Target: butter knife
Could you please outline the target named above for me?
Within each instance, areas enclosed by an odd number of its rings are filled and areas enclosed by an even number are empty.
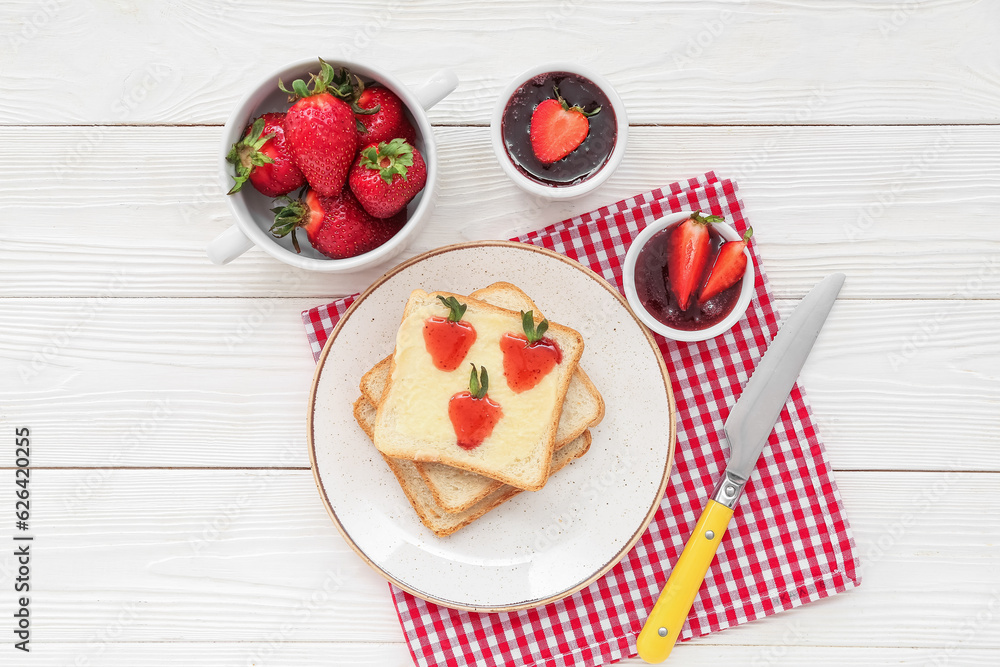
[[[845,274],[837,273],[825,278],[808,293],[776,335],[758,364],[725,422],[721,444],[728,444],[730,454],[727,466],[637,639],[638,655],[648,663],[660,663],[669,656],[726,531],[738,501],[755,467],[778,417],[845,280]]]

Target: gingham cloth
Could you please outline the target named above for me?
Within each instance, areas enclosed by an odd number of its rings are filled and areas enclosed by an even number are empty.
[[[767,280],[752,242],[750,245],[757,275],[755,296],[746,314],[732,330],[707,342],[685,343],[656,338],[671,377],[677,405],[678,428],[675,465],[659,511],[638,544],[605,576],[582,591],[544,607],[512,613],[480,614],[454,610],[431,604],[390,585],[391,591],[413,658],[419,666],[527,666],[600,665],[636,655],[635,638],[683,548],[726,462],[717,438],[730,409],[778,327]],[[689,615],[680,641],[753,620],[858,586],[853,537],[805,395],[796,384],[777,423]],[[742,233],[747,225],[735,183],[711,174],[637,196],[514,239],[548,248],[582,262],[622,290],[621,267],[629,241],[650,221],[669,212],[700,209],[722,216]],[[353,300],[353,296],[302,313],[314,355],[317,359],[329,332]],[[759,236],[767,236],[766,224],[759,226]]]

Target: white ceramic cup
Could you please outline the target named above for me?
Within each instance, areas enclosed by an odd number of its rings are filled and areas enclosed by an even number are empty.
[[[633,240],[626,254],[623,270],[623,280],[626,298],[638,318],[650,329],[669,339],[690,342],[708,340],[721,334],[733,327],[743,316],[753,296],[755,277],[752,259],[748,249],[744,249],[747,263],[739,296],[730,313],[713,326],[698,330],[683,330],[670,327],[656,319],[642,304],[637,293],[635,283],[635,268],[639,253],[653,235],[672,224],[690,217],[693,211],[684,211],[665,216],[651,222]],[[727,241],[739,241],[742,237],[727,223],[713,223],[713,228]]]
[[[433,131],[425,112],[454,90],[458,83],[455,73],[446,69],[437,73],[420,89],[412,91],[386,72],[359,63],[330,58],[326,60],[333,66],[345,66],[353,73],[383,85],[400,97],[416,132],[416,144],[427,166],[427,180],[424,188],[407,207],[408,218],[404,227],[391,239],[372,251],[346,259],[328,259],[305,242],[301,243],[302,254],[295,253],[290,235],[282,239],[275,238],[268,231],[274,220],[274,200],[259,193],[249,185],[237,193],[226,197],[236,223],[212,241],[207,248],[208,256],[214,264],[227,264],[256,245],[274,258],[296,267],[325,272],[353,272],[389,261],[403,250],[428,220],[435,198],[438,175],[438,163]],[[219,149],[219,167],[223,192],[228,192],[233,182],[233,168],[225,159],[230,147],[240,139],[253,118],[268,112],[285,112],[289,106],[287,95],[278,89],[279,78],[288,86],[296,79],[308,79],[309,73],[319,71],[319,60],[315,58],[290,64],[269,75],[239,102],[226,123]]]
[[[491,141],[496,157],[507,176],[519,187],[530,194],[545,198],[562,200],[575,198],[588,194],[605,182],[617,168],[623,158],[627,142],[628,121],[624,105],[614,89],[604,77],[585,67],[564,62],[555,62],[532,68],[515,77],[498,98],[491,120]],[[502,122],[505,109],[510,99],[519,87],[534,77],[549,72],[567,72],[588,79],[598,86],[609,100],[616,116],[616,142],[611,154],[603,166],[589,178],[575,185],[559,186],[546,185],[527,176],[516,167],[507,152],[502,135]]]

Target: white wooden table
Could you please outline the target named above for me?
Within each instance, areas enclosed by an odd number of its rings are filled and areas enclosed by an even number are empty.
[[[215,171],[222,123],[247,85],[286,62],[322,54],[368,60],[416,86],[445,64],[457,71],[461,87],[431,112],[443,159],[438,210],[411,253],[465,239],[500,238],[711,169],[738,180],[773,289],[786,313],[821,276],[838,269],[849,275],[841,300],[803,374],[864,561],[859,590],[681,645],[670,660],[673,665],[995,665],[1000,663],[1000,41],[1000,3],[974,0],[658,2],[578,0],[489,3],[412,0],[331,3],[191,0],[169,3],[8,0],[0,6],[0,405],[4,448],[0,492],[0,664],[17,666],[312,665],[405,665],[411,663],[385,584],[342,542],[321,505],[308,467],[303,416],[313,367],[298,312],[368,285],[377,272],[338,277],[295,271],[255,250],[225,268],[209,264],[204,246],[231,223]],[[607,185],[582,201],[538,205],[507,182],[489,149],[488,117],[498,91],[520,70],[556,59],[578,60],[602,72],[619,90],[633,124],[625,162]],[[32,653],[13,650],[14,429],[31,428]]]

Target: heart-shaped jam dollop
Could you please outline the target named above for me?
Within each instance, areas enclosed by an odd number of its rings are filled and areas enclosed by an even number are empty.
[[[516,393],[527,391],[536,386],[562,359],[561,351],[555,341],[544,337],[530,344],[528,338],[520,334],[506,333],[501,339],[500,345],[503,353],[505,378],[510,389]]]
[[[425,347],[432,359],[433,364],[437,369],[450,372],[456,370],[463,362],[469,350],[476,340],[477,336],[475,328],[468,321],[461,321],[467,306],[458,302],[455,297],[438,297],[449,310],[448,317],[432,316],[425,321],[423,332]]]
[[[459,392],[450,398],[448,408],[449,416],[456,434],[458,446],[466,450],[470,450],[480,446],[493,431],[503,414],[502,407],[487,395],[488,383],[488,375],[486,369],[482,367],[478,378],[474,364],[470,380],[470,391]]]

